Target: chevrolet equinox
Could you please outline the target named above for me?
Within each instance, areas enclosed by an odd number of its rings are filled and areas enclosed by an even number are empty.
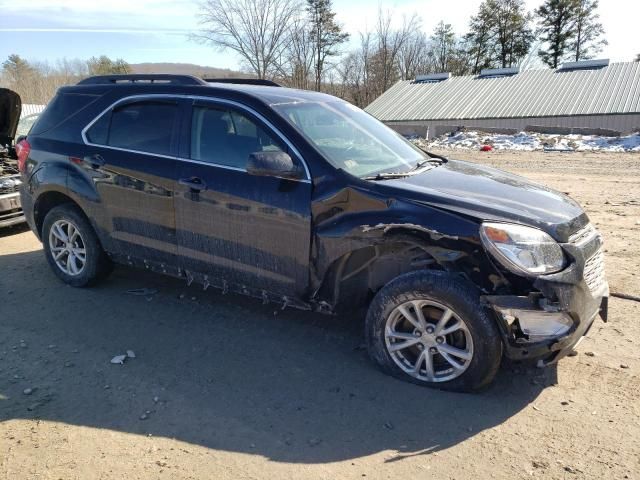
[[[423,152],[370,115],[342,100],[325,94],[284,88],[267,81],[220,80],[208,81],[181,75],[95,76],[61,89],[16,149],[22,179],[21,202],[29,225],[42,242],[47,261],[60,280],[74,287],[88,287],[108,275],[114,263],[136,266],[213,287],[296,308],[332,313],[366,305],[365,337],[370,357],[387,373],[417,384],[458,391],[474,391],[491,383],[504,356],[548,365],[567,355],[590,328],[598,314],[606,321],[608,286],[604,275],[602,239],[580,206],[568,196],[499,170]]]

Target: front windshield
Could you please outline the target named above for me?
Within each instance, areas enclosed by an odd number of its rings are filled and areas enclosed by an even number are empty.
[[[289,121],[320,151],[334,167],[342,169],[358,177],[367,177],[382,173],[403,173],[415,168],[417,163],[428,158],[426,154],[379,121],[360,109],[346,102],[336,100],[327,102],[298,102],[277,104],[272,107]]]

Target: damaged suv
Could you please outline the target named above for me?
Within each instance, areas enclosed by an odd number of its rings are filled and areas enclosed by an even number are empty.
[[[19,194],[19,187],[21,183],[14,146],[14,140],[21,112],[21,99],[17,93],[8,89],[0,88],[0,228],[22,223],[25,219],[21,208]]]
[[[183,278],[188,282],[248,295],[287,306],[330,313],[368,305],[365,335],[370,356],[385,372],[414,383],[458,391],[474,391],[492,382],[502,358],[534,359],[544,366],[565,356],[587,332],[599,313],[606,321],[608,286],[604,275],[602,240],[579,205],[568,197],[520,177],[489,168],[424,152],[366,113],[342,100],[320,93],[288,89],[258,81],[205,81],[187,76],[135,75],[94,77],[60,90],[19,146],[19,167],[23,178],[22,201],[30,227],[43,242],[46,259],[57,276],[68,285],[84,287],[104,278],[116,262]]]

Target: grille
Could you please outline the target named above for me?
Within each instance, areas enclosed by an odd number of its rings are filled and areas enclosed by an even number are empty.
[[[593,293],[597,292],[603,285],[605,280],[604,261],[604,255],[602,249],[600,249],[586,261],[584,269],[584,279],[590,291]]]
[[[581,244],[592,238],[594,236],[598,234],[598,233],[594,226],[590,223],[585,226],[571,235],[569,238],[569,243],[576,244]]]

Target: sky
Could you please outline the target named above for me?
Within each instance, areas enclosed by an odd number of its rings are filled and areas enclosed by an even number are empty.
[[[198,29],[198,0],[0,0],[2,15],[0,25],[0,61],[14,52],[29,60],[54,62],[59,58],[83,59],[104,54],[113,58],[122,58],[130,63],[153,62],[191,63],[222,68],[239,69],[241,60],[233,53],[221,51],[193,41],[189,34]],[[352,36],[352,42],[356,41],[359,32],[374,29],[378,8],[392,12],[395,21],[401,22],[402,16],[417,13],[423,20],[424,31],[430,32],[440,20],[452,24],[458,34],[465,33],[470,15],[476,12],[482,0],[333,0],[337,19]],[[599,12],[609,44],[598,57],[616,61],[632,61],[640,51],[640,37],[637,33],[640,4],[639,0],[600,0]],[[540,4],[542,0],[525,0],[531,11]]]

